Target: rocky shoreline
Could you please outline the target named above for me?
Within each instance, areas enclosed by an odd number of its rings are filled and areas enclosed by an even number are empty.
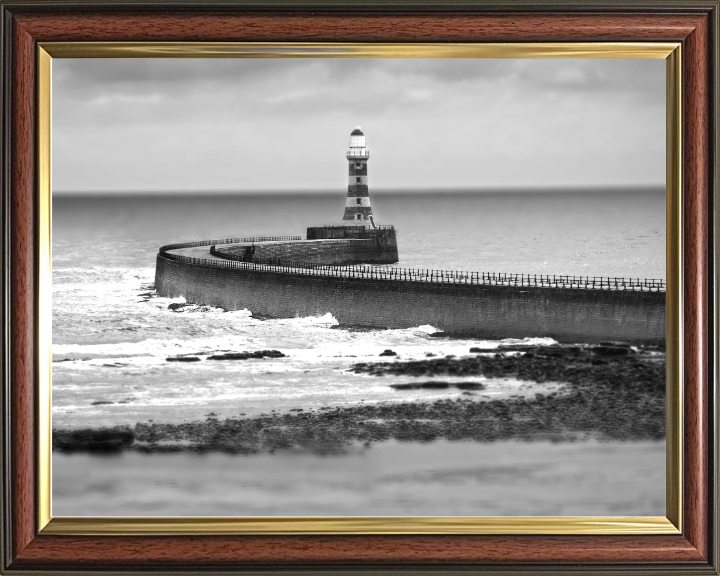
[[[458,358],[451,357],[404,361],[390,357],[387,361],[354,364],[352,371],[380,378],[388,376],[414,376],[419,382],[406,388],[394,386],[399,392],[425,385],[421,378],[469,376],[564,383],[560,390],[550,394],[494,400],[479,399],[473,390],[482,390],[482,384],[460,388],[458,398],[424,402],[384,403],[265,414],[256,417],[219,420],[211,415],[205,420],[179,424],[139,423],[134,426],[76,430],[53,429],[53,449],[66,452],[81,451],[110,452],[114,451],[165,452],[182,451],[251,454],[264,452],[291,451],[336,454],[390,440],[413,442],[430,442],[438,439],[489,442],[501,440],[530,440],[575,441],[590,438],[606,441],[662,440],[665,436],[665,353],[662,347],[637,348],[621,343],[605,343],[599,346],[512,346],[497,350],[471,349],[473,356]],[[444,383],[435,379],[428,385],[436,387]]]

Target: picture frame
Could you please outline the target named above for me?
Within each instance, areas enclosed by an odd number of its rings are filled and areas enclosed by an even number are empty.
[[[2,1],[3,247],[3,499],[2,570],[6,573],[193,571],[262,573],[301,572],[546,572],[601,573],[638,571],[658,573],[718,573],[717,300],[717,2],[629,2],[528,4],[522,3],[265,3],[22,1]],[[448,519],[433,522],[360,519],[353,523],[308,519],[279,522],[206,519],[51,519],[49,513],[49,218],[49,165],[49,58],[95,55],[234,56],[239,50],[266,50],[289,44],[335,50],[338,56],[365,54],[386,46],[388,51],[456,50],[464,45],[516,46],[509,54],[564,56],[607,49],[633,51],[664,47],[668,56],[668,131],[668,199],[668,229],[676,232],[677,248],[668,257],[668,430],[668,513],[666,519],[497,519],[487,524]]]

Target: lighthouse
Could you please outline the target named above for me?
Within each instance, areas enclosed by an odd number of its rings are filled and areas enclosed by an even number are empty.
[[[367,149],[365,136],[360,127],[356,126],[351,133],[349,147],[346,154],[349,166],[349,174],[348,189],[343,220],[344,225],[365,225],[375,228],[369,196],[367,163],[369,159],[369,150]]]
[[[393,225],[389,224],[380,225],[375,222],[369,200],[367,166],[369,156],[364,133],[358,125],[351,133],[349,146],[346,153],[349,167],[349,182],[343,219],[330,224],[307,227],[307,240],[312,247],[312,261],[335,265],[374,264],[390,264],[398,262],[398,252],[396,232]],[[318,241],[333,240],[334,244]]]

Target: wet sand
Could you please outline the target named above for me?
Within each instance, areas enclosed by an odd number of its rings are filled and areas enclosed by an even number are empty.
[[[250,456],[176,453],[162,454],[121,453],[111,456],[54,453],[53,458],[53,516],[479,516],[665,516],[665,442],[500,442],[486,443],[441,441],[425,444],[388,441],[342,456],[321,456],[313,454],[260,454]]]

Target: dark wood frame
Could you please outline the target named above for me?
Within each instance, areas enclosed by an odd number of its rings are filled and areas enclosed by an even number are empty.
[[[2,156],[2,309],[3,507],[1,571],[7,574],[70,571],[227,571],[253,573],[308,572],[403,572],[678,573],[718,574],[716,274],[718,1],[638,1],[535,4],[522,0],[500,3],[435,3],[363,2],[322,4],[229,2],[50,0],[43,2],[6,0],[0,7],[2,19]],[[682,535],[610,536],[499,536],[477,535],[427,536],[312,535],[292,536],[53,536],[37,532],[36,396],[37,348],[36,50],[38,41],[181,41],[474,42],[651,41],[682,42],[683,266],[684,359],[683,526]]]

